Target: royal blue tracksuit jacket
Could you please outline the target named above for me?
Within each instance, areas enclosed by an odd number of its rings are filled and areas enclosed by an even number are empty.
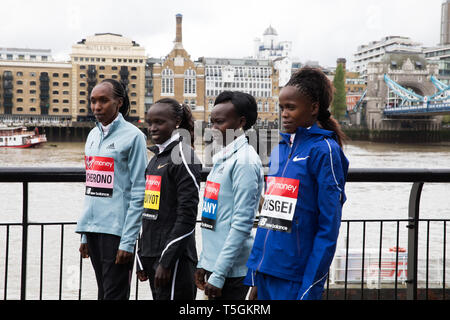
[[[271,154],[267,181],[277,185],[277,196],[267,196],[267,188],[273,188],[267,182],[265,200],[253,247],[247,263],[250,277],[257,272],[300,283],[297,299],[320,299],[327,274],[334,255],[340,226],[342,207],[346,199],[344,189],[349,163],[335,139],[335,133],[321,128],[315,124],[309,128],[298,127],[292,147],[289,142],[290,134],[281,134],[282,140]],[[289,209],[294,200],[287,195],[291,191],[296,191],[295,211],[289,213]],[[270,217],[271,209],[279,212],[277,218]]]

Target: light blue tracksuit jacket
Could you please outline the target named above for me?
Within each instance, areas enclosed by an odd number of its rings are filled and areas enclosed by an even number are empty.
[[[135,126],[125,120],[119,112],[118,119],[112,123],[107,136],[105,137],[99,122],[90,132],[85,145],[85,157],[99,157],[113,159],[114,165],[114,172],[112,197],[92,196],[86,187],[86,193],[83,212],[77,224],[76,232],[81,234],[90,232],[111,234],[121,237],[119,249],[133,253],[135,243],[140,230],[145,190],[145,171],[148,160],[145,135]],[[86,242],[86,236],[82,236],[82,243]],[[85,161],[87,166],[89,161]]]
[[[218,190],[218,194],[214,196],[208,196],[206,191],[203,198],[202,211],[202,251],[199,258],[198,267],[213,272],[207,281],[218,288],[223,288],[225,278],[246,276],[247,271],[246,262],[250,253],[253,241],[251,233],[252,228],[262,192],[264,175],[260,158],[252,146],[248,144],[246,136],[242,134],[213,157],[213,167],[207,178],[207,184],[212,183]],[[205,222],[210,228],[204,227]],[[214,225],[213,230],[210,225]]]

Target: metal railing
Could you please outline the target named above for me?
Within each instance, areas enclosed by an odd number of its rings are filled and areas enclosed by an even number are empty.
[[[354,168],[349,170],[347,182],[354,183],[378,182],[387,183],[413,183],[410,193],[407,219],[378,219],[342,220],[342,225],[346,226],[346,246],[342,271],[344,275],[344,281],[343,288],[331,289],[328,278],[324,298],[330,298],[334,289],[343,292],[343,298],[347,299],[349,293],[355,288],[351,288],[347,277],[354,271],[351,267],[349,251],[349,237],[350,227],[357,223],[362,225],[362,255],[358,262],[362,263],[356,269],[361,275],[359,294],[360,299],[365,299],[365,290],[364,283],[366,259],[365,249],[366,229],[369,224],[378,223],[380,231],[378,269],[378,276],[383,269],[381,256],[383,233],[383,227],[387,224],[392,223],[396,225],[396,247],[399,248],[399,234],[400,224],[405,224],[408,229],[407,267],[406,292],[406,299],[414,300],[418,299],[418,277],[419,261],[418,257],[419,227],[420,222],[427,224],[427,231],[426,290],[425,297],[428,298],[429,247],[430,223],[438,221],[443,223],[443,261],[442,298],[446,299],[446,241],[447,223],[450,219],[420,219],[420,201],[424,183],[450,183],[450,169],[358,169]],[[23,167],[0,168],[0,183],[22,183],[22,221],[15,223],[6,223],[0,222],[0,227],[6,227],[6,240],[4,246],[0,250],[5,250],[4,273],[4,287],[3,298],[7,300],[8,276],[8,259],[10,255],[10,227],[22,227],[21,232],[20,289],[20,299],[25,301],[27,290],[27,276],[29,236],[29,226],[40,226],[40,254],[39,299],[42,299],[43,274],[44,226],[60,226],[60,246],[59,287],[58,298],[62,299],[62,281],[64,246],[64,231],[67,226],[76,224],[76,222],[30,222],[28,214],[29,183],[78,183],[85,182],[85,168],[45,168]],[[395,275],[394,288],[394,298],[397,299],[398,280],[400,251],[394,251],[395,259],[395,267],[393,271]],[[81,284],[82,264],[80,256],[80,270],[78,294],[78,299],[81,299]],[[210,169],[205,167],[202,172],[202,181],[205,181]],[[381,299],[382,289],[377,293],[377,298]],[[138,289],[136,285],[136,299],[138,296]]]

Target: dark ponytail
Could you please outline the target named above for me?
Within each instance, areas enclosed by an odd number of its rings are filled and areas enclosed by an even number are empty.
[[[333,97],[333,85],[326,75],[320,70],[316,68],[304,67],[293,74],[291,78],[286,85],[296,87],[301,94],[310,98],[313,103],[318,103],[319,105],[317,120],[322,128],[336,133],[338,144],[342,147],[348,138],[342,130],[340,125],[336,119],[331,114],[329,110]]]
[[[194,147],[194,122],[192,113],[189,105],[177,103],[179,102],[174,99],[170,98],[164,98],[155,102],[155,104],[166,104],[170,106],[173,113],[174,117],[180,119],[180,123],[179,128],[183,128],[189,132],[191,139],[191,146]]]
[[[105,79],[100,83],[111,83],[113,87],[113,94],[115,98],[122,98],[123,102],[121,107],[120,107],[119,111],[123,116],[125,119],[128,115],[130,110],[130,104],[126,87],[123,83],[118,81],[114,79]]]

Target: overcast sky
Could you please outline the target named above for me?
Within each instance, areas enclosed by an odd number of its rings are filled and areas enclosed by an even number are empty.
[[[108,0],[15,0],[2,3],[0,26],[0,47],[9,47],[51,49],[54,57],[58,59],[68,59],[73,43],[96,33],[110,32],[118,33],[135,41],[145,48],[147,56],[160,58],[168,54],[172,48],[175,35],[175,15],[180,12],[183,16],[183,45],[194,60],[201,56],[212,57],[245,57],[253,55],[253,42],[256,37],[262,38],[263,31],[271,24],[278,32],[279,40],[292,41],[293,49],[292,55],[302,62],[313,60],[324,66],[334,66],[338,57],[345,57],[350,64],[357,46],[390,35],[408,36],[426,46],[438,45],[440,34],[440,13],[442,0],[235,0],[220,1],[216,0]]]

